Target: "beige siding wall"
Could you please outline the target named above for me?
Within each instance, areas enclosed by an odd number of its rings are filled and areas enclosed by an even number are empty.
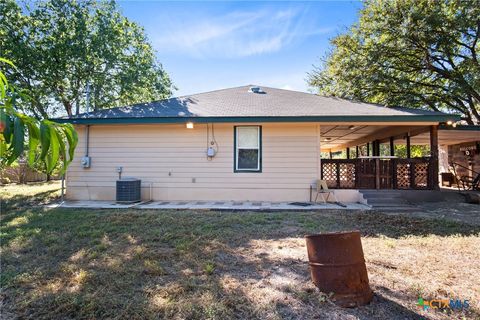
[[[94,125],[90,127],[90,155],[92,159],[91,168],[81,169],[80,160],[85,151],[84,126],[78,126],[79,140],[75,158],[67,173],[67,198],[74,200],[115,200],[115,182],[118,177],[115,167],[123,167],[122,177],[136,177],[142,179],[142,197],[148,200],[150,196],[150,184],[153,200],[220,200],[307,201],[309,197],[309,186],[319,175],[319,126],[315,124],[292,123],[290,124],[262,124],[262,173],[233,173],[233,148],[234,124],[215,124],[215,134],[219,149],[217,154],[210,162],[206,156],[207,141],[205,124],[195,124],[195,129],[186,129],[184,125],[166,125],[162,124],[140,125]]]

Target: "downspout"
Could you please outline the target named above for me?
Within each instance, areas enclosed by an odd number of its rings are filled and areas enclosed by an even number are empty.
[[[89,148],[89,133],[90,125],[87,124],[85,127],[85,155],[82,159],[82,164],[84,169],[90,167]],[[86,96],[86,110],[87,116],[88,118],[89,106],[89,86],[87,83]],[[91,200],[89,188],[87,182],[86,187],[86,188],[89,198],[89,200]]]
[[[85,157],[88,157],[89,153],[89,129],[90,125],[86,125],[85,128]]]
[[[90,125],[86,125],[85,130],[85,157],[88,157],[89,153],[89,129]],[[89,108],[90,88],[90,86],[88,82],[87,81],[86,90],[86,112],[88,118]]]

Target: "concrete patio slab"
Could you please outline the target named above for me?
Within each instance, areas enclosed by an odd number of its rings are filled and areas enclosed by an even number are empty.
[[[314,210],[331,209],[354,210],[371,210],[370,206],[358,203],[347,203],[343,204],[329,203],[325,204],[321,203],[305,203],[305,205],[293,204],[286,202],[261,202],[257,201],[253,202],[245,201],[246,202],[230,201],[221,202],[215,201],[192,201],[188,202],[184,201],[165,201],[143,202],[131,204],[120,204],[113,201],[63,201],[65,202],[50,205],[47,207],[78,208],[103,209],[127,209],[131,208],[138,209],[177,209],[200,210],[290,210]]]
[[[117,203],[113,201],[64,201],[64,202],[52,204],[45,206],[51,208],[56,208],[60,207],[65,208],[81,208],[102,209],[124,209],[131,208],[139,204],[137,203],[131,204],[127,204]]]

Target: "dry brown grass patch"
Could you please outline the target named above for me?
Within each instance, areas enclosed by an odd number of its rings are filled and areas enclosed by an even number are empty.
[[[81,210],[22,208],[2,218],[0,229],[2,257],[0,302],[4,313],[12,317],[31,319],[79,318],[92,319],[106,318],[113,319],[328,319],[414,319],[479,318],[480,230],[478,226],[450,222],[440,219],[427,220],[369,212],[333,211],[312,212],[238,213],[201,211]],[[363,244],[371,285],[376,294],[371,305],[354,309],[342,309],[333,304],[326,293],[319,292],[310,281],[304,235],[313,233],[359,229],[363,235]],[[449,315],[434,311],[423,312],[415,305],[419,295],[427,299],[447,297],[470,300],[472,308],[466,312],[457,311]]]

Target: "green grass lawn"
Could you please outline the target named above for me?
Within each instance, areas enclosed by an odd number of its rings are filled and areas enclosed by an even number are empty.
[[[426,220],[364,212],[329,211],[315,212],[251,212],[245,213],[204,211],[53,209],[45,209],[35,205],[54,200],[59,194],[57,183],[23,187],[11,186],[2,188],[1,247],[1,289],[0,294],[3,316],[35,319],[96,318],[141,319],[147,318],[200,319],[255,318],[268,319],[355,318],[366,319],[463,318],[479,318],[480,289],[480,231],[479,227],[440,220]],[[376,294],[371,305],[354,309],[342,309],[331,303],[326,295],[317,291],[310,281],[304,239],[306,233],[359,229],[364,237],[363,244],[371,285]],[[419,295],[425,299],[447,297],[470,300],[470,310],[443,313],[435,310],[423,312],[416,305]]]

